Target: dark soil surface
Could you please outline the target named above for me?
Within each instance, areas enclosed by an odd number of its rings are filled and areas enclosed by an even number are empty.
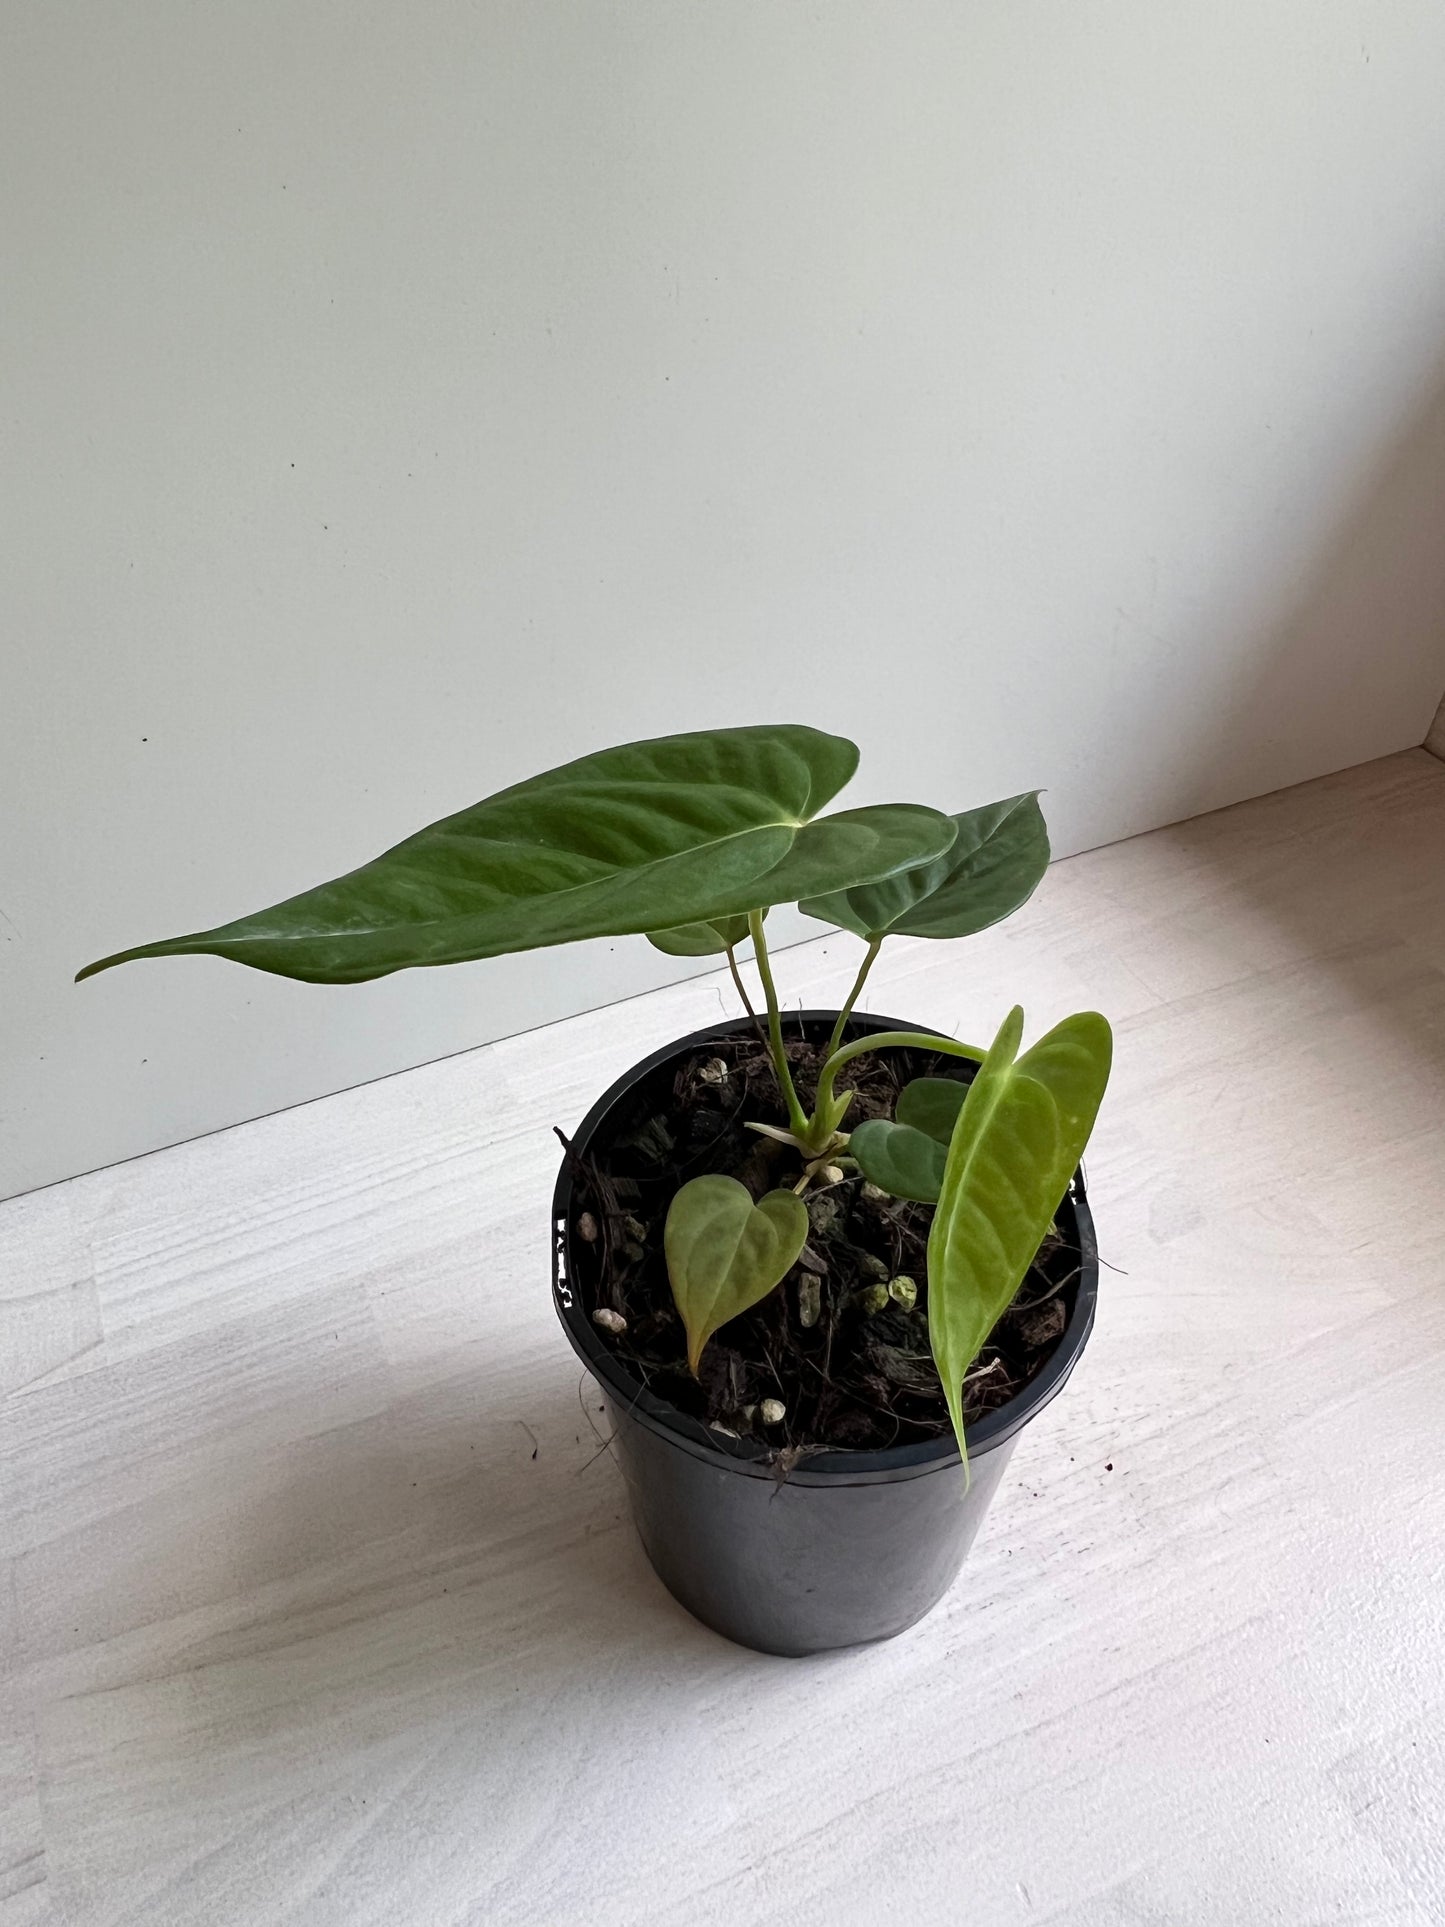
[[[686,1368],[684,1328],[673,1304],[663,1250],[663,1228],[671,1196],[687,1179],[713,1171],[736,1177],[757,1197],[800,1176],[797,1152],[745,1129],[745,1121],[787,1124],[772,1065],[760,1042],[745,1034],[726,1038],[661,1067],[631,1093],[627,1106],[574,1162],[573,1278],[589,1316],[600,1308],[626,1319],[625,1331],[601,1334],[634,1378],[672,1406],[728,1434],[770,1444],[786,1463],[821,1448],[876,1450],[944,1435],[951,1427],[928,1339],[926,1245],[934,1207],[886,1197],[855,1175],[805,1194],[812,1230],[798,1263],[773,1293],[710,1339],[696,1380]],[[966,1424],[1006,1402],[1048,1361],[1073,1307],[1078,1257],[1055,1230],[965,1381]],[[971,1078],[973,1064],[925,1051],[888,1049],[858,1058],[839,1075],[838,1088],[856,1092],[842,1128],[892,1112],[900,1087],[918,1075]],[[789,1044],[795,1080],[806,1105],[822,1054],[814,1045]],[[899,1277],[914,1281],[918,1299],[911,1311],[891,1298],[877,1309],[878,1288]],[[765,1424],[763,1401],[781,1401],[785,1418]]]

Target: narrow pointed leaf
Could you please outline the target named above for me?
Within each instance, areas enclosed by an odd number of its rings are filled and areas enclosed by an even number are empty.
[[[1024,1015],[1016,1007],[1005,1021],[967,1093],[949,1145],[942,1189],[930,1233],[927,1259],[930,1338],[961,1450],[965,1450],[962,1411],[962,1378],[1014,1296],[1048,1230],[1088,1140],[1109,1076],[1113,1040],[1107,1020],[1092,1011],[1070,1016],[1018,1057]]]
[[[920,1130],[881,1118],[864,1121],[849,1134],[848,1154],[856,1159],[863,1177],[892,1196],[922,1202],[936,1202],[940,1194],[947,1156],[946,1146]]]
[[[136,958],[209,952],[295,979],[334,983],[365,981],[407,967],[452,963],[595,937],[634,934],[739,914],[809,893],[875,881],[943,853],[956,836],[952,820],[918,806],[884,805],[814,819],[857,766],[854,744],[803,726],[779,725],[667,737],[606,750],[522,782],[423,830],[356,871],[217,928],[126,949],[87,967],[81,976]]]
[[[687,1182],[672,1199],[664,1230],[664,1249],[674,1298],[687,1333],[689,1366],[695,1373],[705,1344],[720,1327],[757,1303],[778,1285],[797,1259],[808,1234],[809,1218],[801,1199],[787,1189],[769,1192],[756,1206],[745,1186],[731,1177],[712,1173]]]
[[[1050,846],[1036,791],[953,816],[956,840],[947,853],[875,883],[808,898],[798,905],[806,914],[852,931],[870,941],[893,934],[948,938],[971,935],[1005,918],[1024,903],[1037,886],[1049,862]]]
[[[744,940],[749,933],[746,914],[731,917],[691,922],[668,929],[647,932],[648,941],[665,954],[682,957],[720,955]]]

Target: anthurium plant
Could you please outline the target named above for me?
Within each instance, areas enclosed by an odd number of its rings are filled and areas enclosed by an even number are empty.
[[[716,1331],[776,1290],[805,1250],[809,1192],[856,1177],[891,1196],[935,1206],[927,1247],[927,1320],[932,1353],[961,1447],[963,1377],[1018,1289],[1051,1224],[1090,1133],[1110,1070],[1111,1032],[1101,1015],[1081,1012],[1022,1050],[1022,1012],[1013,1009],[986,1050],[917,1031],[889,1031],[847,1041],[848,1023],[875,959],[889,937],[962,938],[1000,921],[1032,895],[1049,861],[1048,836],[1035,792],[952,815],[908,802],[829,810],[859,762],[854,743],[803,725],[778,725],[676,735],[603,750],[522,782],[425,828],[350,873],[217,927],[124,949],[85,968],[80,978],[134,960],[208,953],[313,984],[356,984],[406,968],[459,963],[593,938],[643,935],[669,955],[722,958],[766,1042],[787,1122],[749,1121],[794,1162],[792,1179],[756,1199],[738,1178],[710,1172],[680,1185],[667,1211],[664,1242],[669,1279],[694,1373]],[[806,1103],[793,1076],[763,923],[770,908],[787,904],[861,939],[866,949]],[[849,1067],[865,1054],[893,1047],[973,1060],[972,1081],[920,1077],[901,1090],[892,1117],[871,1117],[849,1131]],[[756,1014],[739,964],[748,946],[764,1009]]]

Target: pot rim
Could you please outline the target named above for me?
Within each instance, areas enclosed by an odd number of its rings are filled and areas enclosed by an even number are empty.
[[[582,1362],[623,1412],[681,1450],[724,1471],[777,1482],[779,1475],[771,1449],[758,1440],[728,1438],[649,1392],[606,1345],[572,1288],[571,1220],[574,1185],[570,1159],[564,1157],[553,1195],[553,1303],[570,1343]],[[1079,1263],[1077,1291],[1069,1320],[1046,1364],[1019,1393],[968,1429],[968,1452],[971,1460],[1013,1438],[1063,1387],[1084,1347],[1094,1323],[1098,1283],[1097,1243],[1081,1165],[1059,1210],[1074,1215]],[[962,1462],[952,1431],[933,1439],[875,1450],[830,1447],[811,1453],[786,1475],[789,1483],[834,1487],[891,1482],[921,1476]],[[713,1024],[661,1047],[625,1071],[592,1105],[571,1140],[574,1154],[583,1154],[608,1112],[649,1072],[676,1056],[752,1029],[751,1020],[743,1016]],[[854,1011],[848,1027],[855,1036],[908,1028],[925,1035],[944,1036],[931,1027]],[[784,1012],[784,1026],[802,1032],[822,1026],[826,1036],[837,1016],[835,1010]]]

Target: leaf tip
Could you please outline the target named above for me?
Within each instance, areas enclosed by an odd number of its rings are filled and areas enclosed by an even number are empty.
[[[957,1385],[945,1384],[944,1388],[946,1400],[959,1451],[961,1462],[965,1477],[965,1490],[971,1481],[971,1475],[963,1415],[961,1379]]]
[[[1113,1031],[1109,1020],[1100,1012],[1091,1010],[1076,1013],[1064,1022],[1076,1038],[1100,1057],[1107,1068],[1112,1066],[1113,1044]]]

